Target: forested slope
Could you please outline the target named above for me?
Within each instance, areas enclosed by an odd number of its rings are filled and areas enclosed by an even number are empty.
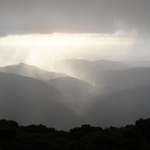
[[[138,119],[135,125],[128,125],[124,127],[117,128],[113,127],[106,128],[104,129],[100,127],[93,127],[89,125],[84,125],[81,127],[77,127],[72,129],[68,132],[58,131],[53,128],[47,128],[46,126],[42,125],[19,126],[15,121],[0,120],[0,150],[14,150],[18,149],[25,150],[44,150],[42,149],[51,150],[101,150],[99,149],[106,150],[134,150],[132,149],[141,150],[150,150],[150,119]]]

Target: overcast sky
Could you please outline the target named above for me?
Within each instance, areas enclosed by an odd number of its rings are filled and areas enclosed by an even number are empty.
[[[134,31],[140,34],[149,34],[150,18],[150,9],[149,11],[150,4],[150,0],[0,0],[0,35],[2,36],[12,34],[18,34],[41,33],[66,32],[81,33],[94,33],[92,32],[101,33],[112,33],[121,30],[129,32],[133,32]]]
[[[150,19],[150,0],[0,0],[0,42],[5,39],[5,43],[12,41],[13,37],[10,39],[10,35],[15,37],[16,35],[22,36],[32,34],[45,34],[53,36],[53,33],[68,33],[85,34],[90,36],[87,37],[93,38],[93,33],[95,39],[95,34],[98,35],[97,41],[100,36],[105,38],[107,35],[109,38],[108,46],[110,43],[110,38],[112,39],[120,36],[121,39],[118,47],[114,47],[111,51],[110,47],[106,50],[106,39],[105,42],[105,46],[96,47],[95,52],[99,50],[100,55],[103,47],[103,54],[107,55],[106,52],[107,50],[108,54],[106,58],[114,53],[115,48],[118,51],[119,47],[123,47],[118,57],[122,57],[128,50],[128,56],[134,56],[134,59],[138,58],[145,59],[149,59],[149,49]],[[24,51],[20,49],[20,53],[17,46],[10,47],[12,45],[6,46],[0,44],[1,52],[0,60],[1,63],[8,59],[8,55],[15,60],[15,59],[19,60],[15,62],[23,61],[26,55],[27,51],[32,51],[31,47]],[[126,46],[121,46],[125,40],[128,40],[130,44],[126,44]],[[86,49],[82,47],[86,53],[91,54],[89,49]],[[67,47],[70,49],[70,53],[74,53],[72,47]],[[75,56],[80,58],[80,55]],[[19,39],[18,37],[18,42],[20,42]],[[14,57],[14,55],[19,57]],[[131,42],[134,41],[134,44]],[[5,37],[9,37],[8,39]],[[44,51],[43,49],[40,51]]]

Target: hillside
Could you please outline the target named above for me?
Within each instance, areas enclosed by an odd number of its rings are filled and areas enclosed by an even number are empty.
[[[66,98],[63,94],[53,87],[39,80],[38,80],[31,78],[18,75],[11,74],[5,73],[0,73],[0,118],[9,119],[11,119],[17,121],[21,124],[24,125],[36,123],[41,124],[43,124],[61,129],[66,128],[73,126],[74,123],[76,119],[74,114],[72,112],[67,106],[64,102]]]
[[[107,88],[116,89],[123,89],[132,88],[145,85],[149,85],[150,83],[149,76],[150,78],[150,67],[139,67],[137,68],[128,69],[124,70],[110,71],[102,72],[104,73],[100,76],[102,77],[97,78],[97,82],[96,83],[100,85],[100,84],[104,86],[103,87]]]
[[[96,126],[104,126],[102,127],[111,126],[124,126],[122,125],[133,123],[135,119],[141,118],[145,118],[149,117],[150,113],[150,85],[148,86],[144,86],[123,90],[121,90],[108,95],[101,95],[92,101],[88,111],[87,112],[81,119],[81,124],[90,124]]]

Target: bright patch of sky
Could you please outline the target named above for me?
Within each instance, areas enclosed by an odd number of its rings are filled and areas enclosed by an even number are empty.
[[[0,38],[0,51],[1,53],[0,58],[1,62],[1,66],[5,65],[18,63],[23,62],[39,66],[44,68],[48,68],[49,64],[55,61],[59,61],[65,59],[87,59],[94,60],[98,59],[117,60],[127,59],[129,51],[131,50],[136,43],[135,37],[133,35],[129,37],[129,36],[122,32],[120,32],[113,34],[94,34],[85,33],[81,34],[73,33],[72,34],[66,33],[41,34],[19,35],[11,35],[4,37]]]

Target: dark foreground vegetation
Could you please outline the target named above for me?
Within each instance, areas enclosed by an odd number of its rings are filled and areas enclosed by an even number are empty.
[[[115,127],[111,127],[103,129],[100,127],[93,127],[89,125],[84,125],[80,127],[72,129],[68,132],[62,131],[58,131],[53,128],[47,128],[46,126],[42,125],[19,126],[15,121],[0,120],[0,150],[135,150],[133,149],[140,150],[150,150],[150,119],[141,119],[136,121],[135,125],[128,125],[124,127],[117,128]]]

